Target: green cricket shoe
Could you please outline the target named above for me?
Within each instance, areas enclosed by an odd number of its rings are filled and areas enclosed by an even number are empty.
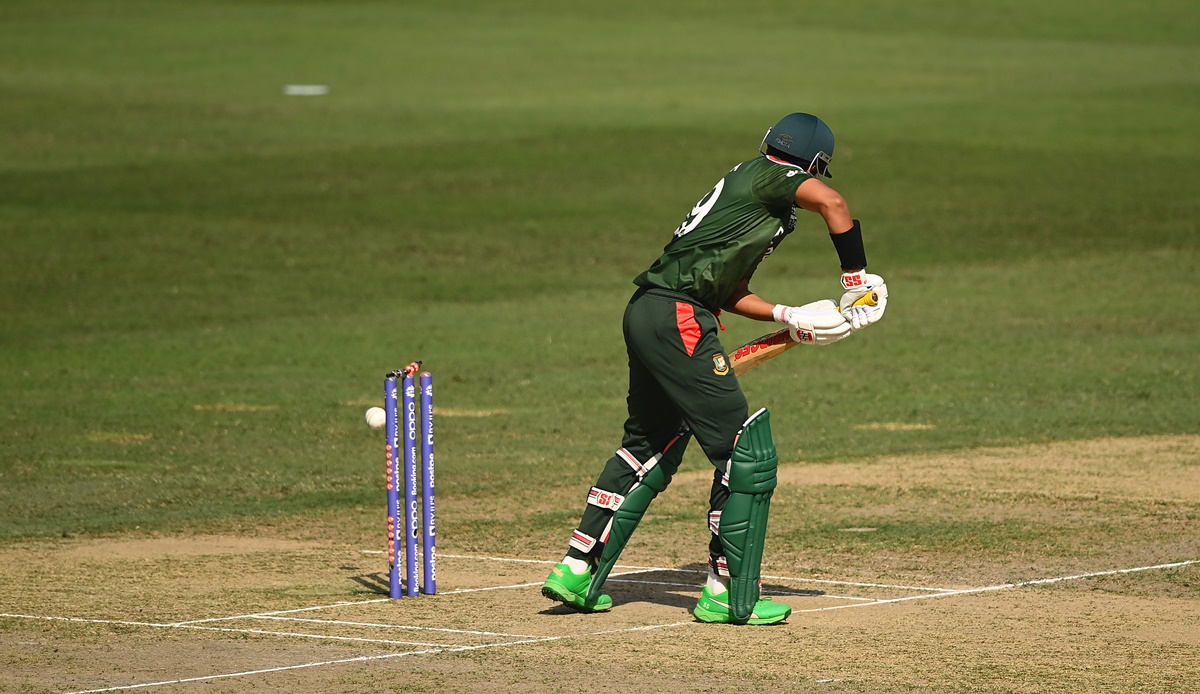
[[[714,597],[709,588],[705,585],[700,599],[693,611],[694,616],[701,622],[712,623],[726,623],[760,625],[782,622],[791,614],[791,607],[785,604],[775,602],[768,598],[758,599],[750,616],[747,620],[735,620],[728,603]],[[723,593],[718,597],[728,599],[728,593]]]
[[[564,563],[558,563],[551,571],[542,588],[542,595],[552,600],[558,601],[573,609],[582,612],[598,612],[610,610],[612,606],[612,600],[610,596],[602,594],[593,602],[587,602],[586,597],[591,578],[590,568],[586,573],[576,574]]]

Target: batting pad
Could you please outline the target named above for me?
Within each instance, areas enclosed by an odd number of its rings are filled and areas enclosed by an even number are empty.
[[[739,434],[728,464],[728,481],[730,496],[720,516],[718,536],[726,556],[730,575],[730,607],[735,619],[744,620],[750,617],[758,600],[762,558],[771,498],[777,483],[778,456],[773,444],[767,408],[762,408],[749,418]]]
[[[601,556],[594,570],[587,595],[587,600],[597,600],[601,593],[601,588],[650,504],[668,486],[682,459],[689,432],[674,440],[656,459],[651,466],[642,466],[644,473],[639,475],[639,479],[614,507],[613,515],[610,521]],[[617,453],[622,454],[623,449]]]

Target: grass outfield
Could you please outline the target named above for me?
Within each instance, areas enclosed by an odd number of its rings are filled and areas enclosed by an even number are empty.
[[[555,3],[314,3],[6,2],[0,11],[0,411],[0,539],[232,526],[273,516],[358,508],[381,503],[380,438],[361,423],[363,409],[380,397],[382,373],[418,356],[437,375],[441,495],[499,497],[543,484],[585,486],[618,441],[625,384],[619,318],[633,277],[652,260],[682,216],[728,167],[753,153],[764,128],[792,109],[819,112],[839,136],[833,181],[864,223],[872,269],[888,278],[893,298],[887,320],[835,348],[793,353],[744,379],[752,403],[772,407],[784,464],[980,446],[1198,430],[1197,182],[1200,178],[1200,56],[1191,33],[1200,11],[1182,2],[1102,2],[1083,14],[1074,2],[924,3],[900,7],[881,0],[779,13],[772,3],[624,3],[572,8]],[[768,299],[798,304],[837,293],[835,255],[816,216],[810,215],[755,280]],[[730,318],[727,347],[768,327]],[[329,84],[326,97],[285,97],[286,84]],[[705,465],[693,451],[687,469]]]
[[[0,3],[0,642],[0,693],[204,688],[211,692],[423,691],[550,692],[579,675],[629,691],[1014,692],[1177,692],[1200,679],[1200,435],[1200,243],[1200,195],[1200,5],[1174,0],[1031,0],[809,3],[476,1],[432,3],[340,1],[8,0]],[[795,349],[742,380],[752,404],[770,406],[781,465],[764,565],[764,592],[794,606],[788,622],[768,630],[703,625],[691,619],[704,569],[709,465],[694,445],[669,491],[656,501],[606,586],[616,606],[603,615],[570,614],[537,592],[577,520],[585,490],[620,439],[626,375],[619,320],[632,285],[691,207],[786,112],[818,112],[838,134],[833,183],[863,222],[871,268],[887,278],[892,298],[887,319],[835,347]],[[382,399],[383,374],[417,357],[436,375],[438,413],[439,596],[385,600],[383,439],[361,417]],[[817,216],[803,214],[797,231],[760,270],[753,284],[769,300],[796,304],[839,295],[836,255]],[[730,316],[723,339],[729,349],[772,328]],[[285,85],[328,85],[325,96],[286,96]],[[711,656],[737,652],[739,668]]]
[[[864,224],[873,269],[886,276],[895,298],[886,323],[831,350],[795,355],[744,381],[753,403],[773,407],[785,462],[993,444],[1196,431],[1198,320],[1195,181],[1200,180],[1198,53],[1186,28],[1196,13],[1177,4],[1108,4],[1083,16],[1068,2],[1006,2],[963,10],[953,1],[899,9],[884,1],[823,8],[767,23],[768,6],[565,8],[515,3],[444,6],[121,2],[106,5],[9,2],[0,11],[0,228],[1,402],[0,537],[15,538],[215,524],[372,502],[378,491],[378,440],[360,424],[364,403],[377,399],[381,373],[418,356],[437,374],[440,406],[479,417],[448,418],[442,427],[443,495],[500,495],[531,474],[552,484],[584,484],[617,440],[625,385],[618,323],[631,278],[651,262],[679,218],[728,166],[753,152],[763,128],[794,108],[821,113],[840,137],[834,180]],[[837,293],[835,255],[811,214],[755,282],[765,297],[794,304]],[[284,84],[329,84],[328,97],[284,97]],[[764,330],[733,317],[726,341],[731,346]]]

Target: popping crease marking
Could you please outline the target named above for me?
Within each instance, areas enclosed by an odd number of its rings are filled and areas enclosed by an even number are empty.
[[[358,601],[346,601],[325,605],[266,612],[245,614],[174,622],[161,626],[180,626],[213,622],[235,620],[296,613],[301,612],[322,610],[350,606],[366,605],[370,604],[388,602],[389,598],[374,599]]]
[[[1200,560],[1186,560],[1186,561],[1132,568],[1100,571],[1066,576],[1031,580],[976,588],[952,590],[934,594],[910,596],[899,598],[877,600],[867,603],[863,603],[797,610],[797,613],[816,612],[859,607],[868,605],[887,604],[911,601],[999,591],[1041,585],[1048,585],[1061,582],[1106,576],[1119,575],[1154,570],[1185,567],[1186,566],[1200,564]]]
[[[391,598],[379,598],[369,600],[340,602],[331,604],[276,611],[235,615],[194,620],[189,620],[170,623],[161,626],[180,626],[221,621],[229,621],[267,617],[309,611],[316,611],[351,606],[356,606],[387,602]],[[448,595],[511,589],[516,589],[542,585],[540,581],[499,586],[492,586],[477,588],[466,588],[440,592],[439,594]],[[553,564],[553,562],[535,562],[531,560],[518,560],[530,563],[548,563]],[[463,558],[452,556],[450,558]]]
[[[806,597],[868,602],[876,602],[878,599],[818,593],[768,590],[764,589],[760,592],[764,595]],[[695,590],[701,587],[692,583],[684,583],[615,578],[609,577],[608,581],[615,582],[648,585],[655,585],[687,588]],[[623,573],[619,576],[631,575]]]
[[[185,625],[174,628],[237,633],[244,633],[260,635],[306,638],[321,640],[329,640],[355,642],[377,643],[391,645],[406,645],[439,648],[453,648],[457,644],[452,644],[376,639],[330,635],[323,635],[292,632],[281,632],[253,629],[242,629],[226,627],[216,627],[196,625]]]
[[[860,587],[865,587],[936,592],[953,592],[955,589],[870,583],[769,575],[762,575],[762,579],[796,582],[803,582]],[[528,563],[548,565],[555,565],[554,561],[485,556],[440,554],[440,558],[464,559],[520,563]],[[630,565],[618,565],[614,567],[632,571],[613,576],[621,576],[637,573],[658,571],[683,573],[706,574],[707,570],[698,570]]]
[[[664,624],[635,627],[580,634],[532,638],[488,644],[429,649],[317,662],[257,670],[164,681],[76,691],[67,694],[93,694],[100,692],[137,689],[163,685],[220,679],[355,662],[363,662],[415,655],[462,652],[526,644],[543,643],[576,638],[645,631],[698,624],[693,620]],[[941,591],[935,593],[802,610],[796,613],[816,612],[1004,590],[1105,576],[1125,574],[1161,569],[1177,568],[1200,564],[1200,559],[1155,565],[1093,572],[966,589],[921,589]],[[67,617],[40,616],[0,613],[0,618],[34,619],[89,623],[166,628],[190,628],[315,638],[351,639],[349,637],[326,637],[318,635],[202,627],[195,626],[196,622],[158,623]],[[241,618],[262,617],[331,608],[335,605],[329,605],[241,616]],[[338,603],[337,606],[360,605],[387,601],[387,599]],[[645,567],[628,573],[684,570]],[[545,564],[550,562],[518,559],[510,561]],[[483,557],[462,557],[467,558],[506,561],[501,558]],[[229,617],[211,620],[196,620],[200,622],[240,618]]]
[[[368,627],[372,628],[397,629],[488,636],[529,639],[542,638],[532,635],[470,630],[402,625],[336,620],[327,620],[274,616],[260,616],[253,619],[260,619],[284,621],[295,621],[304,623],[327,624]]]
[[[124,626],[136,626],[158,628],[187,629],[234,633],[245,633],[262,635],[359,642],[378,643],[393,645],[410,645],[445,648],[453,648],[458,644],[446,644],[377,639],[331,635],[310,634],[293,632],[281,632],[251,629],[243,629],[203,626],[191,624],[173,624],[85,618],[12,614],[0,614],[0,617],[53,621],[62,621],[78,623],[105,624]]]
[[[103,692],[128,690],[175,684],[213,680],[295,670],[331,665],[379,660],[418,655],[465,652],[510,646],[551,642],[575,638],[654,630],[695,624],[694,620],[673,623],[607,630],[583,634],[533,638],[502,643],[453,647],[385,654],[315,662],[249,671],[221,674],[95,689],[73,691],[65,694],[96,694]]]
[[[542,585],[541,581],[530,582],[500,586],[494,586],[475,588],[458,589],[450,591],[445,591],[441,594],[449,595],[491,591],[522,588]]]
[[[321,661],[288,666],[188,678],[86,690],[77,690],[65,694],[96,694],[104,692],[138,689],[151,687],[256,675],[356,662],[365,662],[416,655],[435,654],[446,652],[458,652],[505,645],[515,645],[522,642],[514,642],[507,644],[492,644],[485,646],[460,647],[448,649],[435,649],[386,654],[374,656],[360,656],[351,658],[327,661]]]

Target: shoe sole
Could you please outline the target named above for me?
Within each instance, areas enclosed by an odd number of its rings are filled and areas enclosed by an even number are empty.
[[[611,604],[604,607],[590,607],[576,596],[572,593],[565,593],[559,592],[554,586],[544,585],[541,591],[542,595],[551,600],[562,603],[568,607],[581,612],[588,613],[603,612],[611,609]]]
[[[693,614],[697,620],[706,623],[724,623],[758,625],[766,625],[779,623],[787,619],[791,614],[790,610],[786,613],[774,618],[751,618],[744,622],[740,622],[733,619],[730,614],[723,612],[715,612],[698,606],[693,610]]]

